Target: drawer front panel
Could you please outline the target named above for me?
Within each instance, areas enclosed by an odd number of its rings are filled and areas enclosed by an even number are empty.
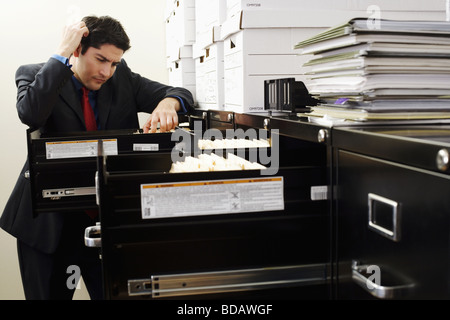
[[[102,254],[105,275],[106,295],[112,299],[134,298],[127,293],[127,283],[141,284],[139,279],[168,274],[169,278],[189,274],[256,269],[272,270],[277,268],[292,267],[315,271],[297,274],[293,280],[298,288],[297,295],[304,291],[305,298],[312,297],[304,287],[308,287],[314,292],[318,291],[320,298],[327,298],[327,292],[329,257],[329,217],[326,210],[327,200],[313,198],[313,187],[326,187],[326,170],[321,167],[305,166],[281,168],[276,175],[283,178],[284,210],[267,211],[153,219],[143,219],[141,213],[140,184],[153,183],[233,179],[265,177],[255,170],[172,174],[137,172],[121,172],[119,164],[107,163],[106,167],[114,171],[106,175],[100,199]],[[156,159],[153,155],[148,163],[156,163]],[[126,166],[136,168],[129,160]],[[174,203],[176,207],[184,203]],[[270,297],[282,297],[274,294]],[[293,297],[284,295],[283,298]]]
[[[338,298],[367,298],[374,295],[380,298],[426,298],[449,297],[448,216],[450,212],[450,198],[444,195],[450,191],[450,180],[447,176],[344,151],[338,151],[337,185],[337,220]],[[374,281],[381,286],[370,291],[371,282],[358,281],[364,268],[357,265],[373,266],[372,271],[361,275]],[[380,277],[375,278],[375,267]]]

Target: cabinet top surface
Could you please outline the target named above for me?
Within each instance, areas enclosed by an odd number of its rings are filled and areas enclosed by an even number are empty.
[[[362,134],[372,136],[376,136],[382,138],[400,140],[407,140],[422,143],[435,144],[443,146],[450,146],[450,125],[425,125],[423,126],[377,126],[355,127],[346,127],[336,128],[337,131],[344,131],[348,133],[353,132],[357,134]]]

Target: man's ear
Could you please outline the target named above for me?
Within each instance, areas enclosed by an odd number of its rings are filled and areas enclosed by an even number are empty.
[[[81,55],[81,43],[75,51],[74,50],[73,56],[77,58]]]

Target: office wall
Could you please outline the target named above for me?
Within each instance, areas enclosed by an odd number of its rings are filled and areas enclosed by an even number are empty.
[[[23,0],[21,1],[0,1],[0,106],[1,110],[0,123],[1,154],[0,159],[0,213],[2,212],[14,184],[26,158],[26,126],[22,124],[18,118],[15,106],[16,92],[14,77],[16,69],[23,64],[43,62],[47,60],[57,47],[61,38],[63,27],[67,22],[88,15],[109,15],[121,21],[131,40],[132,48],[123,55],[132,70],[151,79],[165,83],[169,81],[166,67],[164,14],[165,0],[135,0],[129,1],[113,0]],[[0,229],[0,299],[16,300],[24,299],[16,251],[15,239]],[[75,299],[89,299],[83,283],[81,289],[76,291]]]

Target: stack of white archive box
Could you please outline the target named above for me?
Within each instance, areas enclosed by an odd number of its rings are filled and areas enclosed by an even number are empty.
[[[166,32],[166,49],[167,67],[169,74],[169,85],[188,89],[193,95],[195,101],[196,86],[195,71],[195,67],[192,55],[192,47],[195,42],[195,0],[167,0],[165,16]]]
[[[196,82],[196,95],[198,108],[206,110],[210,109],[219,110],[224,110],[224,53],[223,42],[220,38],[220,27],[225,20],[226,8],[226,0],[196,0],[196,42],[193,46],[193,57],[195,62]]]
[[[307,39],[331,27],[357,17],[414,20],[444,20],[446,0],[430,0],[426,2],[419,0],[408,1],[405,7],[405,2],[385,0],[342,0],[338,1],[328,0],[315,1],[311,0],[195,0],[195,39],[192,45],[192,58],[195,71],[195,89],[197,106],[202,109],[215,109],[238,112],[259,112],[264,110],[264,80],[291,78],[306,83],[308,68],[302,65],[312,57],[300,56],[294,46],[299,42]]]
[[[224,44],[224,71],[225,93],[225,106],[226,110],[237,112],[259,112],[264,110],[264,80],[287,78],[294,78],[302,81],[304,57],[298,55],[294,48],[297,39],[307,38],[323,30],[322,28],[300,28],[292,27],[297,19],[293,19],[290,24],[285,15],[278,15],[279,19],[274,19],[274,10],[244,10],[226,20],[221,29],[221,38]]]

